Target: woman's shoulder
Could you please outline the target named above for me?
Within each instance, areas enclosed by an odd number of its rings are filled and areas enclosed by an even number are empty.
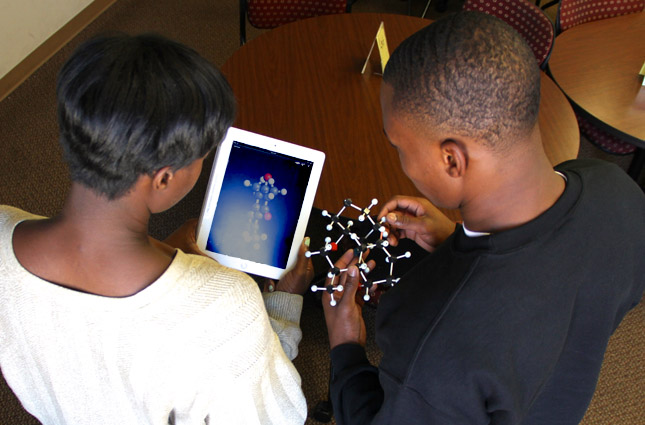
[[[249,275],[234,269],[222,265],[215,260],[204,256],[193,254],[188,254],[178,250],[176,255],[177,265],[185,270],[189,270],[191,275],[197,278],[202,278],[211,283],[217,283],[224,286],[241,287],[246,290],[253,288],[258,288],[257,284]]]
[[[226,309],[237,309],[244,307],[259,311],[264,311],[264,305],[259,286],[249,275],[222,265],[210,258],[193,254],[187,254],[178,250],[169,270],[173,280],[182,282],[182,286],[191,293],[190,297],[215,302],[226,305]]]
[[[16,226],[23,221],[44,218],[27,212],[15,207],[4,205],[0,205],[0,256],[5,257],[9,256],[13,257],[13,237]]]
[[[34,219],[40,219],[45,217],[36,215],[12,206],[4,205],[0,205],[0,228],[2,232],[8,231],[12,231],[15,226],[22,221]]]
[[[183,309],[189,309],[192,317],[199,317],[200,326],[210,329],[215,326],[217,330],[208,344],[218,346],[223,340],[232,345],[234,341],[245,341],[242,345],[247,346],[251,345],[265,348],[270,345],[273,336],[264,303],[258,284],[248,275],[224,266],[209,258],[178,251],[172,267],[182,266],[182,284],[177,286],[172,292],[177,299],[173,300],[172,304]]]

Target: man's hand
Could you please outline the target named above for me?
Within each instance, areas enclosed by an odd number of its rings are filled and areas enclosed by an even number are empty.
[[[424,249],[431,252],[454,232],[456,224],[427,200],[423,198],[396,196],[387,202],[380,211],[378,218],[386,217],[387,223],[390,229],[387,241],[394,246],[398,245],[399,240],[405,238],[411,239]]]
[[[181,250],[186,253],[207,256],[197,247],[196,238],[196,233],[198,221],[197,219],[189,219],[162,242],[170,246]]]
[[[305,238],[299,249],[297,261],[294,267],[290,270],[279,280],[277,284],[271,279],[267,279],[265,283],[265,291],[273,291],[269,288],[273,287],[274,290],[302,295],[308,289],[314,274],[313,264],[310,257],[309,259],[304,255],[308,248],[308,238]]]
[[[363,319],[361,306],[356,300],[356,295],[359,284],[359,272],[355,264],[357,259],[353,257],[353,251],[349,249],[334,265],[340,269],[348,268],[348,270],[340,276],[340,283],[344,288],[342,292],[334,291],[334,297],[340,299],[335,306],[330,306],[331,295],[325,291],[323,294],[323,305],[330,343],[332,349],[338,345],[346,343],[358,343],[365,347],[366,339],[366,331],[365,324]],[[373,261],[370,267],[373,268]]]

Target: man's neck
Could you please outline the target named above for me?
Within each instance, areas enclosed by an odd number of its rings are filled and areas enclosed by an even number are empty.
[[[514,162],[512,167],[505,166],[505,173],[492,173],[480,184],[487,188],[479,193],[475,193],[462,205],[461,210],[462,217],[468,229],[473,231],[494,233],[520,226],[534,219],[553,206],[563,192],[566,184],[564,179],[554,171],[552,166],[543,151],[540,144],[539,150],[525,151],[508,160]]]

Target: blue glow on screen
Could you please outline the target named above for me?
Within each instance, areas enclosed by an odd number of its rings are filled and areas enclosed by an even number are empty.
[[[207,243],[207,250],[281,268],[286,268],[290,248],[293,240],[313,163],[308,161],[234,141],[227,166]],[[265,180],[264,184],[261,179],[268,173],[274,181],[273,187]],[[271,192],[274,196],[269,200]],[[287,194],[282,194],[284,188]]]

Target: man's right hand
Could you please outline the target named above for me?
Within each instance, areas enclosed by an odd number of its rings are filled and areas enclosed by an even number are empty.
[[[403,196],[395,196],[384,205],[377,218],[386,217],[389,228],[388,242],[395,247],[399,240],[405,238],[414,240],[421,248],[431,252],[454,232],[456,224],[427,200],[422,198]]]

